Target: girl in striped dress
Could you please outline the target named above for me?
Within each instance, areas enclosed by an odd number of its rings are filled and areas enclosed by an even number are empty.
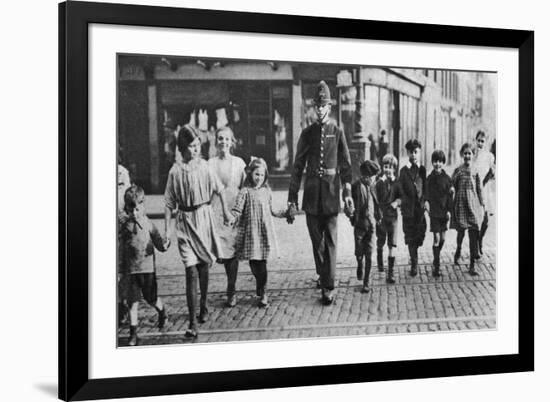
[[[176,218],[176,233],[179,252],[185,269],[186,283],[186,292],[189,315],[189,328],[186,332],[186,337],[196,337],[198,333],[196,321],[197,293],[197,281],[201,290],[198,322],[203,323],[208,319],[207,297],[209,276],[209,270],[213,262],[224,257],[219,238],[216,234],[211,205],[211,199],[216,192],[219,196],[222,210],[227,224],[232,224],[234,220],[226,203],[222,185],[213,169],[209,167],[208,162],[201,158],[201,144],[198,131],[193,127],[187,124],[180,130],[177,140],[178,148],[182,154],[183,160],[174,164],[169,173],[165,193],[165,221],[166,239],[170,238],[172,211],[177,209]]]
[[[484,204],[481,185],[481,181],[478,173],[472,169],[473,150],[471,145],[467,143],[461,147],[460,153],[463,158],[464,163],[456,168],[451,179],[455,194],[452,218],[452,227],[457,230],[457,247],[454,258],[454,261],[457,266],[460,258],[461,246],[465,235],[465,231],[468,230],[470,253],[470,266],[469,271],[470,275],[475,276],[479,274],[475,271],[475,259],[479,259],[478,248],[478,238],[484,214]]]
[[[285,210],[273,211],[272,194],[268,184],[268,170],[265,161],[260,158],[255,158],[250,163],[247,170],[247,176],[244,187],[240,190],[231,213],[238,219],[238,232],[236,242],[236,255],[241,260],[249,260],[251,270],[256,280],[256,294],[259,298],[259,307],[265,307],[269,304],[266,293],[267,275],[267,258],[276,255],[277,243],[272,216],[280,218],[286,217]]]

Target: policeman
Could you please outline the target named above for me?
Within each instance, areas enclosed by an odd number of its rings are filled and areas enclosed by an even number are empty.
[[[287,214],[289,223],[293,223],[293,217],[297,209],[298,194],[304,169],[306,174],[302,206],[306,214],[306,221],[313,248],[313,254],[322,292],[322,302],[327,305],[332,304],[334,297],[334,290],[337,244],[337,219],[340,206],[340,181],[343,186],[342,196],[346,207],[349,211],[353,210],[353,202],[351,198],[351,187],[352,173],[350,156],[344,133],[329,117],[331,108],[331,100],[329,86],[322,80],[318,85],[314,102],[318,120],[303,130],[299,139],[289,187],[288,204]]]

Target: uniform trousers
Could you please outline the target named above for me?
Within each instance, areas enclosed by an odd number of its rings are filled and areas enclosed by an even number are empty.
[[[337,244],[337,224],[338,214],[328,215],[318,215],[306,214],[306,221],[312,245],[317,274],[320,276],[320,282],[322,290],[333,290],[335,280]]]

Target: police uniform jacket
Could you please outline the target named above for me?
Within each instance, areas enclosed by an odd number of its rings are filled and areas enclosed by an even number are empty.
[[[340,207],[339,195],[340,191],[340,183],[349,185],[343,196],[349,195],[349,188],[352,178],[351,163],[350,156],[344,133],[332,120],[322,124],[317,122],[309,126],[302,131],[298,142],[295,160],[291,176],[288,201],[296,203],[304,169],[306,174],[304,185],[302,208],[306,213],[314,215],[329,215],[338,214]]]

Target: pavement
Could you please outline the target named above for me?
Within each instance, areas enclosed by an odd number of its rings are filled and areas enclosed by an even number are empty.
[[[140,303],[138,332],[141,345],[183,343],[199,343],[269,339],[362,335],[440,331],[485,330],[496,329],[496,232],[494,226],[487,232],[483,257],[475,264],[480,276],[474,277],[468,275],[468,239],[464,239],[462,257],[459,265],[453,265],[453,255],[456,243],[456,230],[448,231],[445,245],[441,255],[442,278],[431,277],[432,235],[428,232],[423,246],[419,251],[419,275],[413,278],[409,276],[409,260],[401,229],[397,240],[396,265],[396,285],[385,284],[385,273],[377,272],[374,254],[370,278],[373,290],[367,294],[361,294],[361,282],[356,279],[353,237],[353,229],[344,215],[340,213],[338,227],[338,259],[336,277],[336,302],[330,306],[320,304],[320,290],[315,287],[316,276],[311,248],[304,215],[297,216],[294,225],[288,225],[284,219],[275,219],[279,254],[268,262],[268,284],[267,289],[270,305],[266,308],[257,307],[254,278],[246,261],[240,263],[237,284],[237,305],[231,308],[225,306],[226,275],[222,265],[216,264],[211,268],[208,300],[210,315],[209,321],[199,326],[199,337],[191,341],[183,336],[188,324],[184,269],[174,244],[166,253],[157,253],[157,275],[160,295],[165,303],[171,321],[161,332],[156,328],[157,316],[156,311],[145,303]],[[162,197],[148,197],[148,211],[156,215],[162,207]],[[274,192],[275,207],[286,205],[286,192]],[[119,347],[127,344],[128,326],[119,328]],[[163,228],[163,220],[153,219],[154,223]]]

